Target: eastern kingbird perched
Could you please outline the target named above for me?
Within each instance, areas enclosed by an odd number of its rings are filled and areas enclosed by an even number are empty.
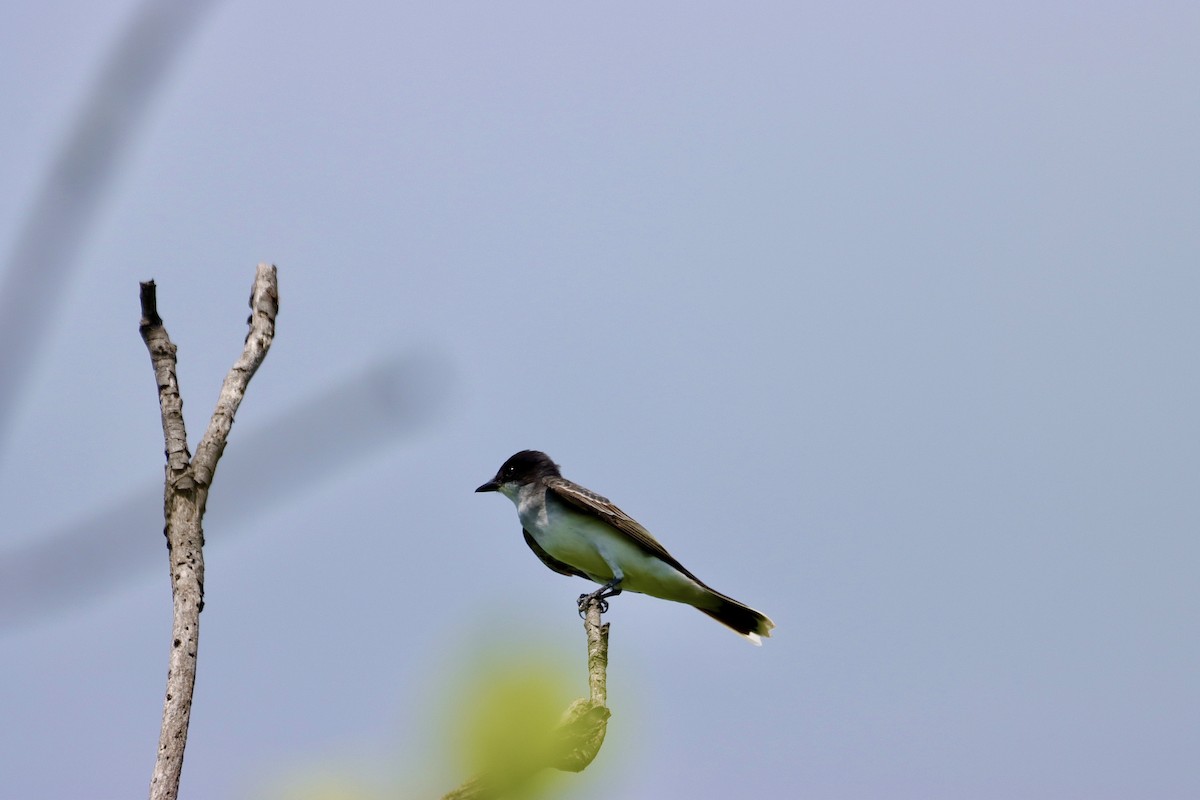
[[[544,453],[527,449],[510,457],[491,480],[477,488],[476,492],[498,491],[513,501],[517,508],[526,543],[546,566],[560,574],[579,576],[603,585],[598,591],[580,596],[581,607],[589,598],[605,599],[627,590],[691,605],[760,646],[762,637],[769,637],[774,624],[767,616],[712,589],[683,567],[644,527],[605,498],[562,477],[558,466]]]

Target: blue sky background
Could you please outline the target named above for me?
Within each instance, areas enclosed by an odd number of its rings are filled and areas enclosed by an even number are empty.
[[[615,499],[707,582],[773,616],[777,635],[756,650],[690,609],[628,594],[613,602],[609,740],[594,766],[556,786],[573,797],[1176,798],[1200,794],[1200,627],[1198,478],[1200,297],[1199,8],[1195,3],[718,3],[326,4],[214,3],[179,45],[84,229],[61,291],[18,299],[31,320],[5,352],[34,354],[0,426],[0,593],[9,609],[0,636],[0,795],[17,798],[125,797],[146,791],[158,733],[171,616],[158,499],[163,447],[152,373],[138,331],[137,281],[152,277],[174,342],[193,446],[241,345],[254,263],[277,263],[282,297],[277,339],[241,410],[209,501],[207,598],[184,796],[258,797],[325,784],[435,797],[464,778],[442,745],[457,674],[494,660],[533,672],[550,662],[583,672],[583,638],[572,602],[587,584],[548,572],[526,548],[510,504],[470,492],[516,449],[546,449],[570,477]],[[53,1],[0,6],[0,250],[7,279],[31,206],[137,4]]]

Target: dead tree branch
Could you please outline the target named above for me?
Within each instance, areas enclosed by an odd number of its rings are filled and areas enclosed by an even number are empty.
[[[171,342],[157,309],[155,282],[140,283],[141,319],[139,330],[149,352],[158,388],[166,455],[164,513],[173,602],[172,640],[159,746],[150,788],[150,800],[176,800],[178,792],[195,680],[200,616],[204,604],[203,515],[212,478],[248,382],[264,359],[272,341],[278,305],[277,276],[275,266],[259,264],[250,298],[251,316],[243,353],[225,379],[213,417],[193,459],[189,451],[176,372],[176,346]]]

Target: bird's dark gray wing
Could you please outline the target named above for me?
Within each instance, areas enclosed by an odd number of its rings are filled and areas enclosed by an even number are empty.
[[[527,530],[523,529],[524,538],[527,544],[543,563],[552,570],[558,573],[569,576],[578,576],[590,580],[589,576],[569,565],[555,559],[544,550],[531,535]]]
[[[639,523],[607,499],[562,477],[553,477],[546,480],[547,490],[560,500],[582,512],[602,520],[626,535],[639,547],[648,553],[666,562],[705,588],[710,588],[684,567]]]

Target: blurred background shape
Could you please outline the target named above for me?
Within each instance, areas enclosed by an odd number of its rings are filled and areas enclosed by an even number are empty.
[[[26,210],[0,272],[0,396],[0,458],[11,457],[4,445],[18,404],[28,387],[31,368],[45,353],[48,334],[59,318],[72,273],[79,267],[80,248],[126,156],[173,68],[216,0],[189,0],[185,2],[146,0],[137,7],[96,78],[76,118],[72,122]]]
[[[255,516],[337,474],[349,464],[379,450],[389,448],[435,421],[450,399],[450,373],[444,362],[428,354],[392,354],[344,377],[326,391],[243,436],[239,425],[217,467],[208,506],[218,512],[220,534],[207,537],[212,545],[228,541],[230,532],[247,533]],[[0,552],[0,636],[8,627],[35,620],[46,614],[89,605],[120,584],[164,566],[165,538],[160,549],[147,546],[147,531],[163,529],[162,486],[151,486],[65,527],[40,531],[25,546]],[[195,444],[202,431],[188,431]]]

